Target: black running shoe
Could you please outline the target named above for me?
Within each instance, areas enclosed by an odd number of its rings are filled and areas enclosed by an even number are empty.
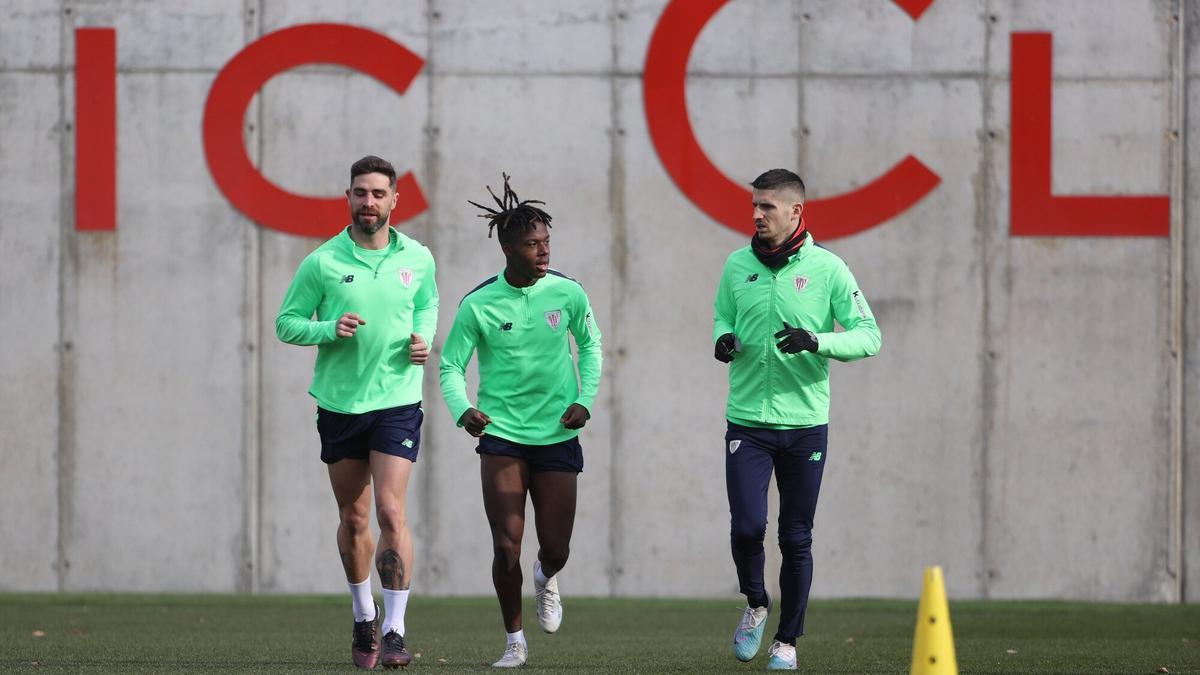
[[[379,605],[375,605],[375,619],[354,622],[352,645],[352,658],[355,665],[362,669],[372,669],[378,664],[380,653],[380,645],[377,637],[380,614]]]
[[[381,660],[383,667],[391,669],[407,666],[411,661],[411,656],[404,639],[397,631],[393,630],[385,635],[382,641],[382,651]]]

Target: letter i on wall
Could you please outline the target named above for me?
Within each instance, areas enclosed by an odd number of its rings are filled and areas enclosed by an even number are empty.
[[[117,177],[116,152],[117,137],[116,114],[116,30],[112,28],[82,28],[75,31],[76,64],[75,69],[75,226],[77,230],[93,231],[116,230],[116,212]]]

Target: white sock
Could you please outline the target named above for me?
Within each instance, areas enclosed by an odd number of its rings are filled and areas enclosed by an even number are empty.
[[[375,619],[375,605],[371,590],[371,580],[369,576],[366,580],[356,583],[348,583],[352,599],[352,609],[356,622]]]
[[[535,561],[534,572],[534,578],[537,584],[544,586],[548,581],[549,578],[544,575],[540,561]]]
[[[404,619],[410,590],[392,590],[384,588],[383,592],[385,615],[381,633],[385,635],[394,630],[401,636],[405,635],[405,624]]]
[[[522,629],[517,631],[512,633],[506,633],[506,647],[515,643],[525,644],[526,640]]]

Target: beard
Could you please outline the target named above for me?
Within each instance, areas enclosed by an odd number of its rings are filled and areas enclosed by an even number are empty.
[[[374,222],[369,222],[365,219],[363,214],[357,213],[352,214],[353,223],[357,229],[367,235],[373,235],[386,225],[391,211],[385,211],[378,214]]]

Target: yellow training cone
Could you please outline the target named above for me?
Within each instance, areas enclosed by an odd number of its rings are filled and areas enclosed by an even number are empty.
[[[910,675],[957,675],[958,671],[949,613],[941,567],[935,566],[925,569],[923,587],[919,604],[915,633]]]

